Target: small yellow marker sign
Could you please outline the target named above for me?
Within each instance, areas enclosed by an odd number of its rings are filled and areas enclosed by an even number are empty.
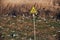
[[[37,14],[37,11],[34,6],[33,6],[30,12],[32,14]]]

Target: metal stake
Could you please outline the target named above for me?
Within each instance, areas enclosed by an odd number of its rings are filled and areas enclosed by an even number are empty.
[[[34,40],[36,40],[36,33],[35,22],[35,14],[33,14],[33,18],[34,30]]]

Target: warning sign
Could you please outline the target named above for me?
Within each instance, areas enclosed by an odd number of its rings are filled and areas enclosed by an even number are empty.
[[[37,14],[37,11],[34,6],[33,6],[30,12],[32,14]]]

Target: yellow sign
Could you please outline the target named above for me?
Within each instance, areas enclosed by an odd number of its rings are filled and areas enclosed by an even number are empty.
[[[33,6],[30,12],[32,14],[37,14],[37,11],[34,6]]]

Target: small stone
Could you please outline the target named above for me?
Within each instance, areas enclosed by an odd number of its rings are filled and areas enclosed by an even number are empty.
[[[55,38],[56,35],[57,34],[53,35]]]
[[[11,31],[14,32],[16,31]]]
[[[20,22],[22,21],[20,20],[16,20]]]
[[[32,40],[31,37],[30,40]]]
[[[53,18],[53,16],[49,16],[52,18]]]
[[[38,20],[40,22],[43,20]]]
[[[6,35],[9,36],[11,35]]]
[[[7,16],[8,16],[8,14],[4,15]]]
[[[56,20],[59,21],[60,21],[60,20]]]
[[[3,19],[6,20],[6,18]]]
[[[10,39],[13,40],[15,39]]]
[[[16,23],[11,23],[14,24]]]
[[[7,19],[10,20],[10,18]]]
[[[58,32],[60,32],[59,30]]]
[[[13,37],[17,36],[15,35],[17,34],[13,34]]]
[[[47,20],[45,18],[41,18],[45,21]]]
[[[53,28],[54,28],[54,26],[50,27]]]
[[[15,17],[17,16],[12,16]]]

